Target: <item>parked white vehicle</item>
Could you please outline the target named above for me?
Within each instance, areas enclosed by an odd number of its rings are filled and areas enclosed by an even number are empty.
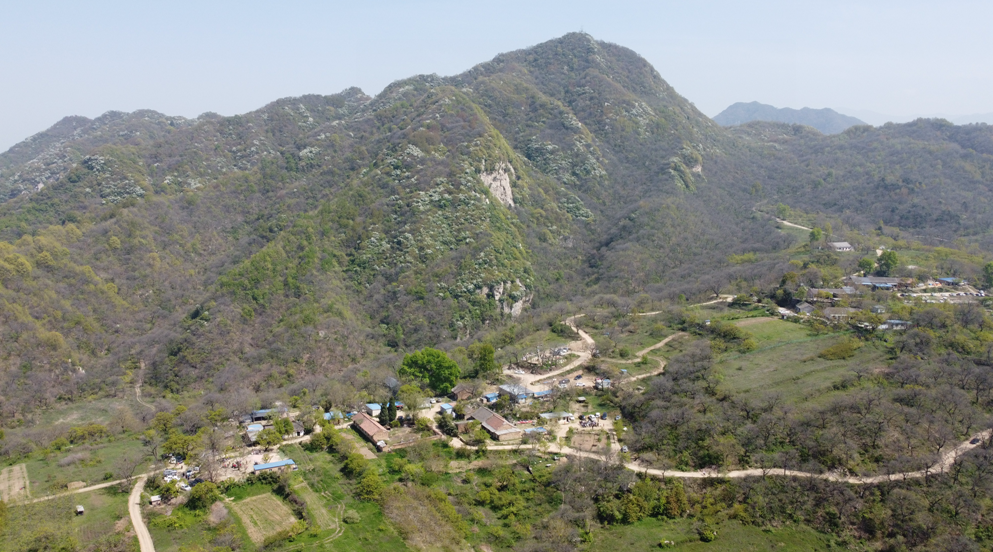
[[[185,492],[190,492],[191,488],[188,484],[184,483],[180,483],[179,486],[180,489]]]

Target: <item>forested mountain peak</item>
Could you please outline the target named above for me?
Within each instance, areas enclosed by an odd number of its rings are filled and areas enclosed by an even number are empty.
[[[452,77],[424,75],[398,80],[373,98],[354,87],[335,94],[280,99],[249,113],[228,117],[209,113],[192,120],[146,111],[67,118],[0,156],[0,299],[2,383],[13,411],[78,393],[120,393],[138,364],[147,366],[147,383],[176,391],[190,387],[226,392],[275,390],[361,365],[392,363],[392,355],[426,345],[465,343],[476,335],[510,324],[523,314],[583,297],[647,295],[662,298],[698,293],[723,281],[763,279],[783,269],[783,258],[743,264],[727,260],[737,255],[783,252],[794,242],[753,209],[778,200],[813,211],[829,211],[857,228],[884,222],[941,238],[968,230],[983,247],[993,212],[988,203],[993,137],[988,126],[957,127],[936,121],[851,129],[830,137],[800,126],[755,122],[725,130],[699,112],[635,52],[579,32],[506,54]],[[20,390],[27,380],[46,392],[26,398]]]

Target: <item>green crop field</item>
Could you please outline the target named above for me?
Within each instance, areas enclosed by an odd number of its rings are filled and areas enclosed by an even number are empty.
[[[769,320],[743,327],[755,337],[758,347],[748,354],[730,353],[719,360],[717,367],[722,370],[726,385],[731,389],[741,393],[756,392],[779,392],[787,399],[798,400],[809,399],[828,391],[855,366],[883,365],[885,354],[877,345],[867,345],[858,350],[854,358],[843,360],[825,360],[817,357],[819,352],[845,338],[837,334],[810,336],[805,326],[777,320]]]
[[[715,541],[708,543],[701,542],[693,528],[693,521],[687,519],[667,521],[648,518],[630,525],[618,525],[596,533],[595,541],[586,548],[591,552],[614,552],[620,550],[635,552],[659,550],[659,541],[671,540],[677,544],[670,550],[682,551],[724,551],[747,552],[754,551],[801,552],[817,552],[831,549],[831,538],[804,526],[791,526],[775,529],[764,529],[731,521],[719,524],[716,528],[718,536]]]
[[[270,493],[256,496],[232,503],[231,509],[239,517],[251,540],[257,544],[262,544],[265,539],[282,531],[290,529],[297,521],[292,511],[283,501]]]

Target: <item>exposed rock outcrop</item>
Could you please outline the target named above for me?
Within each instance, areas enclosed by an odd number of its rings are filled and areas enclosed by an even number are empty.
[[[499,162],[491,172],[481,172],[480,178],[494,196],[504,205],[511,208],[515,205],[511,187],[511,178],[516,176],[513,168],[510,164],[503,162]]]

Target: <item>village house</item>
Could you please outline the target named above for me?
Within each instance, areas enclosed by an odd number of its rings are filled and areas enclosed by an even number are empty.
[[[839,252],[848,252],[854,250],[853,246],[847,242],[842,241],[840,242],[828,242],[828,246],[834,251]]]
[[[817,309],[809,303],[805,302],[801,302],[795,307],[798,314],[807,315],[811,315]]]
[[[858,276],[852,276],[848,278],[852,285],[867,286],[877,289],[888,290],[895,288],[906,288],[911,285],[912,280],[908,278],[880,277],[872,276],[859,277]]]
[[[473,394],[473,391],[471,386],[465,383],[460,383],[453,388],[451,394],[453,398],[457,401],[461,401],[471,399]]]
[[[265,427],[261,424],[249,424],[246,429],[246,434],[247,444],[251,445],[255,443],[258,435]]]
[[[830,321],[838,322],[847,321],[852,314],[858,311],[858,309],[847,307],[829,307],[822,310],[824,314]]]
[[[365,405],[366,413],[374,417],[378,417],[382,409],[382,405],[375,403],[368,403]]]
[[[368,440],[373,443],[383,440],[387,440],[389,436],[389,431],[383,426],[372,416],[365,412],[362,412],[355,415],[352,419],[355,429]]]
[[[534,395],[535,392],[525,386],[518,384],[505,384],[498,387],[499,394],[509,396],[513,402],[521,402]]]
[[[505,441],[520,438],[522,432],[501,416],[485,407],[480,407],[467,417],[480,422],[483,428],[497,441]]]

